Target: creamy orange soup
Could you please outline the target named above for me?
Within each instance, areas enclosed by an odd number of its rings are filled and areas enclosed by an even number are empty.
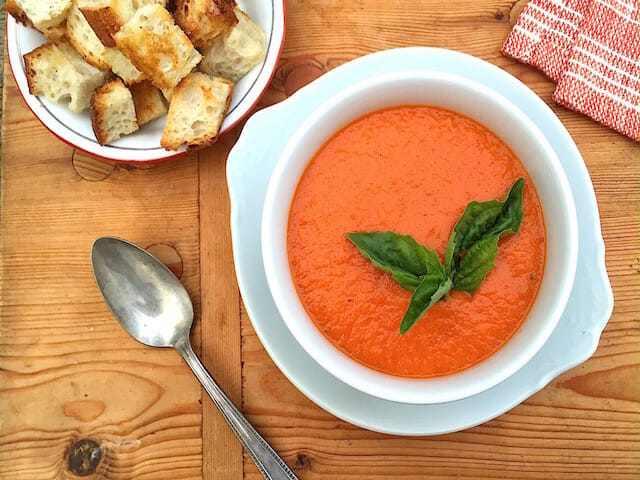
[[[288,254],[291,271],[298,294],[307,312],[319,330],[338,348],[358,362],[382,372],[405,377],[430,377],[451,374],[476,364],[501,348],[522,324],[535,300],[542,279],[545,260],[545,230],[542,209],[531,179],[514,153],[491,131],[466,116],[438,108],[423,106],[402,106],[371,113],[340,130],[319,150],[305,171],[292,202],[288,230]],[[345,237],[345,233],[356,231],[392,231],[413,236],[418,242],[436,250],[442,260],[450,232],[469,201],[501,199],[518,177],[525,177],[523,200],[524,218],[519,233],[501,238],[494,268],[473,295],[456,291],[433,307],[404,335],[399,335],[399,326],[412,294],[400,286],[389,275],[375,268]]]

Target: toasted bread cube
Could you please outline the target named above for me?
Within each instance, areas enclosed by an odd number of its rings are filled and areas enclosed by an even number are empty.
[[[145,81],[131,86],[131,91],[133,95],[137,120],[137,124],[141,126],[166,114],[168,109],[161,91],[152,85],[151,81]]]
[[[11,15],[19,22],[28,27],[35,28],[33,24],[29,19],[27,15],[18,4],[16,0],[7,0],[3,8],[5,12]],[[48,40],[56,40],[66,34],[66,22],[64,19],[60,24],[50,27],[40,27],[40,30]]]
[[[235,12],[238,19],[238,23],[229,34],[216,37],[203,51],[203,59],[200,65],[200,70],[210,75],[228,78],[235,82],[242,78],[265,58],[266,35],[263,29],[252,21],[247,15],[236,7]]]
[[[131,62],[128,58],[123,55],[120,51],[115,48],[106,47],[105,57],[107,60],[113,73],[120,77],[126,85],[130,86],[139,82],[144,81],[145,77]]]
[[[120,29],[135,13],[135,11],[145,5],[155,3],[164,6],[167,0],[78,0],[80,8],[98,37],[106,47],[115,47],[115,42],[113,37]]]
[[[132,133],[138,130],[135,108],[132,94],[120,79],[113,79],[95,90],[91,98],[91,114],[92,126],[98,142],[102,145],[109,144],[121,137]]]
[[[172,96],[166,124],[161,141],[161,145],[168,150],[178,150],[184,143],[189,150],[205,147],[215,143],[230,104],[233,90],[233,83],[227,79],[207,76],[199,71],[188,75],[176,88]]]
[[[47,43],[24,55],[25,68],[30,93],[34,95],[42,95],[55,102],[69,101],[69,107],[72,111],[79,112],[89,107],[92,91],[108,79],[109,73],[99,70],[87,63],[65,38],[53,42]]]
[[[237,24],[238,20],[234,12],[235,0],[176,0],[175,5],[174,17],[177,23],[185,32],[196,47],[203,47],[213,39],[219,35],[227,33]]]
[[[83,56],[86,61],[97,68],[104,70],[110,69],[117,75],[122,78],[127,85],[142,81],[144,77],[122,53],[114,48],[104,46],[91,27],[80,9],[74,4],[70,10],[67,21],[67,37],[76,50]]]
[[[136,13],[121,29],[114,37],[118,48],[123,54],[129,58],[133,65],[159,88],[174,87],[199,63],[201,56],[183,31],[175,24],[171,15],[168,11],[158,4],[152,4],[140,8]]]
[[[60,26],[65,20],[73,0],[7,0],[4,9],[19,21],[27,26],[31,26],[43,33],[51,35],[59,31],[55,28]]]
[[[69,11],[66,24],[66,35],[72,45],[82,56],[88,63],[99,69],[106,70],[110,68],[108,61],[105,57],[106,50],[105,47],[97,36],[76,4],[74,4]]]

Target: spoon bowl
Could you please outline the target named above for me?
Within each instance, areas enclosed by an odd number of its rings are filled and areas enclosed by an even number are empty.
[[[96,240],[92,247],[91,258],[94,275],[104,299],[113,314],[129,334],[143,344],[155,347],[174,347],[188,335],[193,321],[193,306],[187,291],[177,278],[163,263],[141,248],[129,242],[112,237],[103,237]]]

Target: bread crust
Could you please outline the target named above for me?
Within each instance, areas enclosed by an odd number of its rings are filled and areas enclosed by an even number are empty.
[[[16,2],[15,0],[7,0],[3,8],[5,12],[11,15],[19,22],[28,27],[33,27],[32,23],[29,19],[26,14]]]
[[[214,38],[219,35],[228,33],[238,22],[234,9],[235,4],[235,0],[176,0],[175,4],[174,17],[177,23],[185,32],[192,42],[197,47],[203,47]]]
[[[110,113],[108,110],[110,106],[109,103],[109,96],[113,94],[117,89],[123,88],[129,90],[119,78],[116,78],[95,89],[91,98],[91,116],[92,128],[98,142],[102,145],[109,143],[123,135],[119,131],[114,139],[113,133],[108,130],[107,125]],[[130,100],[133,104],[133,99]]]
[[[80,9],[75,4],[70,10],[67,18],[66,37],[74,48],[80,53],[87,63],[101,70],[109,70],[110,66],[108,61],[105,57],[105,47],[99,39],[94,35],[90,42],[86,39],[83,28],[90,37],[94,32]]]
[[[107,95],[112,92],[114,84],[118,80],[112,80],[97,88],[94,91],[91,98],[90,107],[90,112],[92,127],[97,140],[100,145],[105,145],[108,140],[108,132],[103,127],[106,121],[105,110],[106,106],[102,95]]]
[[[110,6],[96,8],[82,7],[79,9],[84,15],[92,29],[103,44],[108,47],[115,47],[116,45],[113,37],[120,29],[122,25],[119,17]]]
[[[39,58],[50,48],[47,44],[43,44],[30,52],[23,55],[23,58],[25,66],[25,73],[28,85],[29,91],[32,95],[40,95],[41,91],[37,83],[37,74],[33,63]]]

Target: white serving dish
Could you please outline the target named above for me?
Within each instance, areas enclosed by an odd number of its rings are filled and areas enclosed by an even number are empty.
[[[327,73],[280,104],[256,113],[247,123],[228,160],[227,174],[231,203],[231,223],[234,258],[239,286],[251,322],[267,352],[284,375],[305,395],[322,408],[345,421],[374,431],[402,435],[434,435],[465,429],[501,415],[547,385],[553,378],[587,360],[596,349],[600,335],[612,312],[613,297],[604,262],[604,248],[596,199],[586,167],[575,144],[561,122],[547,105],[524,84],[503,70],[489,63],[458,52],[432,48],[414,47],[379,52],[347,63]],[[548,140],[565,170],[575,202],[578,222],[578,264],[572,291],[561,319],[546,343],[526,365],[493,388],[463,400],[438,404],[408,404],[383,400],[350,387],[325,370],[306,353],[287,328],[270,294],[263,266],[260,235],[263,205],[269,178],[289,138],[302,122],[324,103],[344,89],[344,85],[356,83],[376,75],[418,69],[455,74],[478,82],[498,92],[527,114]]]
[[[115,161],[134,163],[143,162],[158,162],[186,154],[184,147],[177,152],[166,150],[159,145],[166,120],[165,116],[143,126],[138,132],[120,139],[109,145],[102,146],[96,140],[92,129],[89,111],[74,113],[63,104],[52,102],[43,97],[37,97],[29,93],[24,64],[23,55],[31,51],[47,41],[45,37],[35,30],[16,22],[14,18],[7,14],[6,31],[9,64],[20,93],[30,110],[50,132],[69,145],[91,155]],[[262,0],[258,1],[238,0],[238,5],[257,23],[265,30],[267,38],[266,58],[235,85],[232,99],[227,116],[221,128],[221,135],[230,130],[250,112],[265,92],[275,71],[284,41],[285,21],[284,4],[282,0]]]
[[[491,388],[521,368],[540,349],[555,327],[565,307],[574,279],[578,249],[577,223],[574,203],[565,173],[555,153],[540,131],[526,115],[503,96],[477,82],[459,76],[433,71],[409,70],[380,75],[349,86],[318,108],[291,136],[276,165],[267,189],[262,220],[262,248],[265,271],[271,293],[281,315],[292,334],[312,358],[340,380],[365,393],[391,401],[419,404],[450,402],[471,396]],[[378,372],[355,361],[335,347],[317,328],[306,312],[296,292],[289,266],[287,251],[287,230],[290,206],[300,178],[316,152],[330,137],[344,126],[370,112],[397,105],[418,105],[437,106],[465,114],[491,129],[514,151],[531,176],[541,201],[547,232],[546,265],[538,296],[525,322],[509,341],[497,352],[473,367],[451,375],[425,379],[403,378]]]

